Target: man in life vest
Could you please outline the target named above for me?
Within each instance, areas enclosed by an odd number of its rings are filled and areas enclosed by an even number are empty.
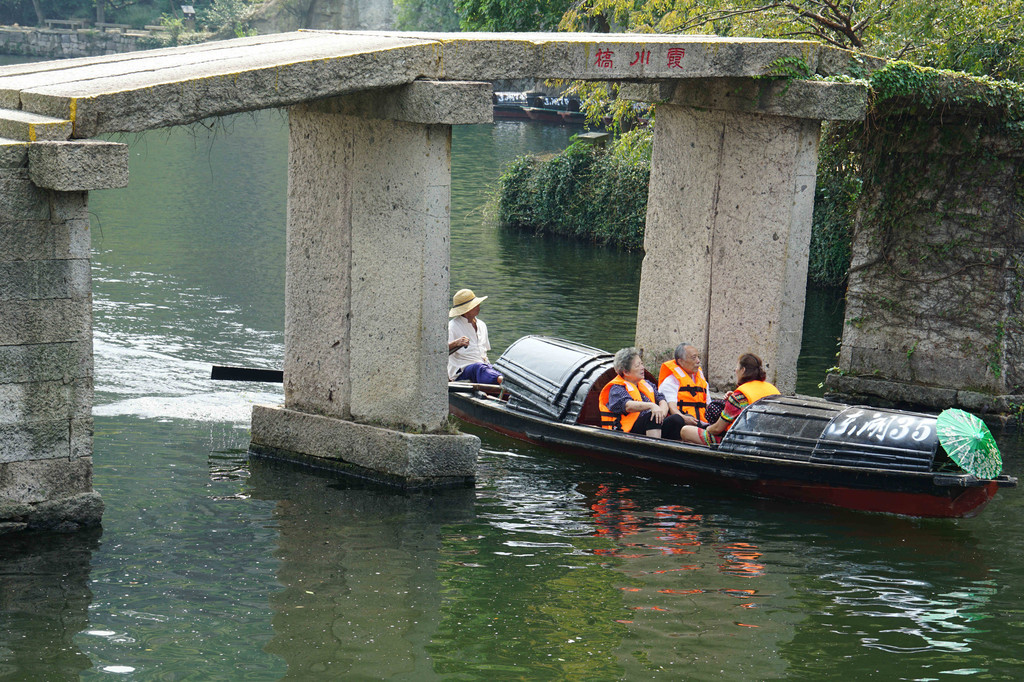
[[[645,377],[645,367],[636,348],[630,347],[619,350],[614,357],[613,367],[617,375],[603,388],[599,398],[599,406],[603,428],[652,437],[679,440],[679,430],[686,424],[680,414],[670,414],[669,402]]]
[[[659,391],[669,400],[671,412],[680,414],[687,424],[695,426],[707,426],[708,384],[701,369],[700,351],[694,346],[683,342],[675,348],[674,358],[662,364],[659,376]]]
[[[681,441],[714,447],[721,442],[725,434],[746,407],[768,396],[781,393],[774,385],[766,381],[766,373],[760,358],[754,354],[748,353],[740,356],[735,372],[737,388],[726,394],[725,404],[718,420],[706,428],[701,428],[689,425],[683,427],[681,431]]]

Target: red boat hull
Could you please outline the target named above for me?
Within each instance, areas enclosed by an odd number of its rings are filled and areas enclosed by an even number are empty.
[[[528,443],[587,458],[639,468],[670,478],[720,486],[761,497],[834,506],[853,510],[921,517],[956,518],[969,517],[978,514],[995,494],[1000,486],[995,480],[966,487],[954,485],[931,485],[919,490],[885,489],[861,479],[856,472],[840,472],[837,478],[848,478],[852,485],[838,484],[834,481],[822,483],[787,476],[785,467],[781,465],[768,474],[760,475],[750,472],[728,472],[704,465],[690,467],[686,462],[643,457],[630,452],[614,453],[606,447],[596,448],[555,436],[532,433],[545,425],[536,419],[511,417],[509,410],[491,410],[492,414],[477,401],[450,393],[450,412],[464,421]],[[549,430],[557,431],[560,425],[548,423]],[[913,479],[919,489],[921,477]],[[715,457],[708,448],[706,457]],[[866,487],[856,487],[858,482]]]

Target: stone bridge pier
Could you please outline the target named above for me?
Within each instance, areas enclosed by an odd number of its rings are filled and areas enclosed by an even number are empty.
[[[450,126],[492,121],[490,82],[507,78],[619,81],[634,98],[659,103],[636,339],[654,360],[664,358],[683,339],[703,346],[711,382],[726,386],[739,351],[760,352],[780,389],[792,390],[799,345],[819,121],[862,117],[867,89],[855,83],[765,80],[775,64],[797,61],[823,76],[849,72],[851,54],[806,41],[630,34],[443,34],[307,31],[100,57],[0,66],[0,532],[37,527],[66,528],[98,522],[103,505],[92,489],[92,361],[87,192],[127,183],[127,147],[93,140],[103,133],[131,133],[264,108],[288,108],[290,126],[284,379],[285,405],[253,409],[252,454],[332,468],[412,487],[461,483],[473,479],[479,439],[447,429],[446,326],[449,301]]]
[[[660,103],[657,109],[637,322],[637,344],[656,364],[672,357],[675,345],[684,341],[700,347],[709,384],[720,390],[735,386],[734,369],[739,355],[750,351],[762,357],[769,379],[785,393],[795,392],[797,362],[801,340],[821,120],[857,120],[864,116],[865,102],[862,91],[815,81],[778,82],[759,79],[721,78],[717,79],[684,79],[655,86],[626,88],[627,97]]]
[[[92,308],[88,190],[124,187],[128,178],[128,151],[125,145],[93,141],[26,141],[31,137],[46,136],[49,122],[42,117],[23,116],[19,126],[8,121],[4,133],[18,139],[0,139],[0,300],[4,312],[0,319],[0,533],[26,529],[67,530],[99,523],[104,506],[92,487]]]
[[[420,81],[380,93],[364,93],[290,107],[285,346],[285,406],[254,408],[251,450],[257,454],[330,467],[411,487],[472,481],[479,441],[475,436],[444,433],[448,410],[446,365],[449,265],[451,125],[492,121],[490,83]]]

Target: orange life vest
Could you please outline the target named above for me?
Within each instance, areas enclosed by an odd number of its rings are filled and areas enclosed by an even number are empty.
[[[693,417],[703,422],[706,421],[707,393],[708,385],[701,371],[698,367],[698,373],[694,380],[689,374],[678,365],[675,359],[662,363],[659,376],[658,385],[660,386],[669,375],[675,375],[680,386],[676,399],[676,403],[680,411]]]
[[[748,404],[752,404],[757,401],[767,396],[780,394],[780,391],[772,384],[768,382],[755,380],[746,382],[737,387],[736,391],[740,392],[747,398]]]
[[[608,407],[608,399],[611,387],[616,384],[624,386],[633,400],[643,402],[650,402],[656,404],[655,394],[645,381],[641,382],[639,386],[625,380],[620,376],[616,376],[602,389],[599,399],[599,406],[601,414],[602,428],[611,429],[629,432],[639,416],[641,412],[632,412],[619,415],[611,412]]]

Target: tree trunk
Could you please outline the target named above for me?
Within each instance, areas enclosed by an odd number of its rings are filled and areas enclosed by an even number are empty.
[[[32,0],[33,7],[36,14],[37,20],[37,26],[42,27],[44,26],[46,18],[43,12],[41,4],[41,0]]]

